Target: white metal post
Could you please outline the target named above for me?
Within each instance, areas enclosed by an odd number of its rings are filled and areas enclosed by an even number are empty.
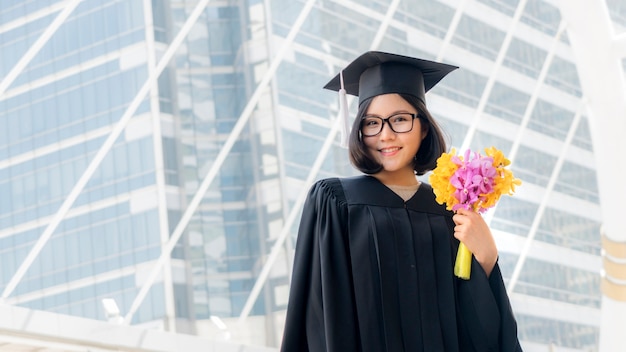
[[[191,219],[209,187],[216,176],[219,170],[243,129],[247,123],[263,92],[267,87],[277,69],[291,45],[316,0],[309,0],[305,5],[299,16],[296,20],[281,48],[272,62],[268,70],[251,97],[213,163],[210,169],[189,204],[172,234],[161,255],[140,290],[132,304],[129,311],[125,317],[125,323],[129,323],[137,309],[145,298],[148,291],[154,282],[166,258],[173,249]]]
[[[155,181],[157,193],[157,205],[161,251],[163,251],[169,237],[169,229],[168,210],[166,202],[164,154],[162,142],[161,123],[158,80],[153,80],[149,93],[150,111],[152,122],[152,134],[155,169]],[[168,255],[168,259],[165,264],[162,271],[163,277],[163,286],[165,303],[166,322],[165,327],[167,331],[176,332],[176,317],[174,292],[172,274],[171,261]],[[152,4],[152,0],[143,0],[145,30],[147,62],[149,75],[152,75],[156,68],[157,57],[154,32],[154,17]]]
[[[623,180],[626,168],[620,157],[626,154],[626,144],[623,139],[626,128],[626,86],[622,61],[626,52],[624,34],[616,35],[605,0],[592,0],[580,1],[560,0],[559,5],[562,17],[568,22],[568,38],[572,48],[583,93],[588,98],[590,130],[596,162],[596,170],[603,222],[603,247],[605,253],[612,253],[614,247],[626,247],[626,234],[623,223],[623,198],[626,193],[626,184]],[[624,327],[626,323],[626,280],[619,281],[608,275],[602,277],[602,293],[601,324],[599,350],[603,352],[622,350],[624,345]],[[626,263],[622,263],[617,272],[609,269],[605,260],[605,271],[610,275],[623,275],[626,270]]]
[[[159,62],[155,70],[149,76],[112,131],[96,154],[94,158],[90,163],[48,225],[3,291],[2,298],[6,299],[14,290],[47,242],[75,201],[119,136],[123,131],[131,118],[158,77],[170,60],[180,44],[198,18],[201,12],[204,8],[208,4],[209,0],[201,0],[192,13],[168,48]]]
[[[240,325],[246,320],[263,287],[276,260],[290,232],[291,227],[295,221],[301,207],[306,199],[308,189],[315,179],[335,139],[336,134],[341,123],[341,117],[338,117],[329,132],[322,147],[317,156],[298,196],[284,224],[256,281],[240,314],[238,322]],[[370,47],[370,50],[374,50],[379,47],[382,40],[392,18],[396,11],[399,4],[399,0],[393,0],[388,9],[384,18]],[[350,106],[353,97],[350,97],[348,104]]]
[[[517,7],[497,56],[482,94],[477,108],[475,112],[463,142],[460,150],[464,151],[470,147],[472,141],[479,123],[496,81],[498,73],[501,67],[513,37],[513,33],[515,30],[523,13],[527,0],[520,0]]]
[[[514,290],[526,259],[539,227],[544,212],[546,208],[563,165],[567,154],[568,149],[574,137],[584,109],[584,104],[576,114],[569,129],[558,158],[552,172],[548,183],[544,192],[537,211],[534,217],[528,234],[526,238],[510,279],[507,286],[507,291],[510,295]]]
[[[0,96],[2,96],[7,89],[42,48],[71,14],[81,1],[82,0],[73,0],[67,1],[67,5],[44,31],[40,36],[32,45],[7,75],[0,83]]]

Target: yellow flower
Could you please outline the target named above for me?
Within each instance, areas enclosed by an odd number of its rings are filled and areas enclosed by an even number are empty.
[[[489,148],[485,148],[486,155],[493,158],[493,165],[496,169],[497,173],[494,179],[493,191],[489,194],[483,195],[483,200],[481,207],[486,208],[490,208],[494,206],[503,194],[509,195],[513,195],[516,186],[521,185],[521,180],[514,177],[512,171],[504,168],[512,163],[507,159],[501,151],[492,146]]]
[[[451,159],[456,153],[455,149],[452,149],[450,153],[443,153],[437,160],[437,166],[430,175],[429,180],[436,197],[436,201],[440,204],[446,204],[446,207],[449,211],[459,201],[454,197],[455,187],[450,182],[450,178],[456,171],[458,167]]]
[[[485,182],[489,182],[491,186],[488,190],[488,193],[482,194],[471,204],[474,211],[482,212],[495,206],[502,194],[512,195],[515,190],[515,186],[521,185],[521,180],[514,177],[511,170],[505,169],[511,162],[504,155],[501,151],[493,147],[485,148],[485,154],[493,159],[492,168],[486,168],[490,170],[495,169],[495,176],[493,170],[481,175],[490,175],[485,177]],[[459,199],[454,195],[458,190],[452,184],[451,179],[460,166],[456,163],[463,165],[463,156],[455,157],[457,151],[453,148],[450,153],[443,153],[437,160],[437,165],[430,176],[429,181],[432,187],[436,197],[436,201],[440,204],[445,204],[447,209],[452,210],[459,203]],[[462,242],[459,247],[455,263],[454,272],[456,276],[465,279],[469,279],[470,275],[472,254]],[[490,181],[493,176],[493,182]]]
[[[509,165],[510,164],[510,160],[506,158],[502,152],[494,147],[495,146],[492,146],[488,148],[485,148],[485,151],[486,155],[492,157],[494,161],[493,163],[494,167],[498,168],[499,167],[505,167]]]

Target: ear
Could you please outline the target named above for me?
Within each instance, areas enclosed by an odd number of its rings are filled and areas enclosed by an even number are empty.
[[[428,135],[429,129],[425,128],[427,129],[422,128],[421,135],[421,141],[423,141],[426,137]]]

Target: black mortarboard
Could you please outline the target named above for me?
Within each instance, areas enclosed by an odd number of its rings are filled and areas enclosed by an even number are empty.
[[[445,75],[459,67],[421,59],[383,52],[371,51],[365,53],[353,61],[327,84],[324,88],[336,91],[340,91],[342,87],[342,77],[346,93],[359,97],[359,106],[364,100],[378,95],[390,93],[400,93],[412,95],[420,99],[425,103],[425,93],[438,83]]]

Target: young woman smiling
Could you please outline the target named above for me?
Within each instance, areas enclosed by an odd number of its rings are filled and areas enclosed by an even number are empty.
[[[283,352],[322,351],[464,351],[520,351],[515,321],[497,262],[497,249],[490,230],[479,214],[463,210],[453,213],[436,203],[432,188],[416,178],[435,168],[437,159],[447,148],[442,132],[426,108],[425,93],[456,67],[420,59],[380,52],[368,52],[356,59],[324,88],[335,90],[343,89],[359,98],[359,109],[349,137],[350,162],[365,175],[348,178],[331,178],[318,181],[311,189],[304,207],[297,240],[291,288],[282,347]],[[470,281],[459,279],[452,274],[459,239],[475,254]]]

